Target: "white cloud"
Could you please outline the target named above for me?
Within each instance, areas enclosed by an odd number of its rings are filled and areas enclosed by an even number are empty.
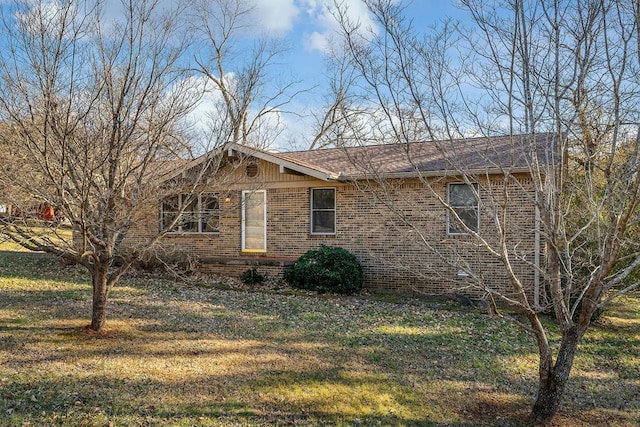
[[[253,13],[256,24],[261,28],[269,32],[283,33],[290,31],[293,27],[294,23],[300,12],[294,0],[254,0],[255,6]]]
[[[207,77],[200,76],[188,78],[175,86],[185,86],[198,101],[188,115],[184,118],[183,125],[191,131],[191,146],[195,153],[201,154],[229,141],[231,137],[232,127],[227,115],[227,111],[222,94],[217,86],[212,83]],[[253,130],[249,136],[250,144],[263,148],[274,148],[282,138],[281,134],[286,128],[288,124],[281,111],[275,110],[263,115],[255,109],[248,109],[248,122],[255,121]],[[226,87],[233,88],[237,81],[237,76],[233,73],[227,73],[224,77]]]
[[[313,32],[312,34],[306,37],[304,41],[304,45],[306,49],[312,51],[316,50],[320,52],[326,53],[330,51],[331,44],[329,35],[325,33]]]
[[[15,18],[19,26],[36,36],[45,35],[56,37],[66,29],[70,22],[68,16],[73,16],[77,9],[74,5],[68,4],[64,4],[56,0],[49,0],[38,3],[26,3],[26,9],[15,12]]]
[[[318,30],[311,33],[305,38],[305,47],[310,50],[316,50],[326,53],[333,44],[332,39],[339,31],[339,25],[334,15],[336,9],[334,3],[329,1],[303,0],[306,12],[309,16],[318,26]],[[376,32],[376,27],[369,12],[367,7],[362,0],[343,0],[340,4],[344,8],[347,18],[353,22],[359,24],[362,35],[372,32]]]

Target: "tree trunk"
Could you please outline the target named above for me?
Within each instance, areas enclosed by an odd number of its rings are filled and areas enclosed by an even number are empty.
[[[93,292],[92,315],[92,319],[90,328],[95,331],[101,331],[106,321],[106,309],[108,289],[107,273],[108,273],[106,269],[101,267],[96,267],[92,272]]]
[[[563,335],[557,359],[554,365],[548,370],[541,369],[540,374],[539,387],[537,397],[530,416],[531,420],[534,425],[546,425],[551,422],[557,411],[565,389],[572,367],[579,339],[577,328],[575,326],[564,332]]]

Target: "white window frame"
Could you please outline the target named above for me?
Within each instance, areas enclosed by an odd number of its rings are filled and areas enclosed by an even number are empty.
[[[319,187],[317,188],[311,188],[310,195],[310,234],[315,235],[336,235],[337,227],[337,189],[334,187]],[[320,232],[314,231],[314,212],[333,212],[334,220],[334,228],[332,232]],[[334,203],[332,209],[314,209],[314,192],[317,190],[333,190],[334,194]]]
[[[160,212],[160,225],[161,231],[165,231],[172,234],[202,234],[211,235],[220,233],[220,199],[219,194],[207,192],[196,195],[190,195],[187,193],[183,193],[172,196],[173,197],[178,197],[178,210],[174,212],[164,211],[164,201],[161,201]],[[177,214],[181,217],[186,214],[196,214],[198,217],[198,227],[197,231],[182,228],[181,221],[177,221],[175,230],[165,230],[165,224],[164,217],[165,213],[170,213]],[[211,231],[203,231],[202,216],[204,213],[212,210],[218,218],[218,226],[217,230]],[[197,211],[183,211],[184,200],[190,196],[194,198],[197,197]],[[218,208],[213,210],[203,208],[202,204],[203,198],[212,197],[216,199],[218,203]]]
[[[476,214],[476,226],[474,231],[479,234],[480,230],[480,208],[479,197],[480,197],[478,184],[474,182],[469,183],[465,182],[452,182],[447,184],[447,202],[448,206],[447,213],[447,234],[452,236],[459,235],[469,235],[470,233],[464,230],[458,230],[463,227],[457,219],[453,218],[451,210],[457,211],[459,209],[470,209],[475,208]],[[451,187],[460,185],[469,187],[470,186],[474,188],[473,193],[476,202],[475,206],[455,206],[451,204]],[[455,229],[452,229],[452,224],[456,225]]]

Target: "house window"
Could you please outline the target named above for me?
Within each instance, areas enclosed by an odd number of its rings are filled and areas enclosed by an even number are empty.
[[[321,188],[317,189],[311,189],[311,234],[335,234],[336,230],[335,226],[336,222],[336,192],[335,188]]]
[[[161,212],[161,226],[163,231],[187,233],[215,233],[219,232],[220,213],[218,196],[210,193],[204,193],[199,195],[182,194],[169,197],[163,200]],[[172,229],[170,228],[177,216],[178,219]]]
[[[448,203],[451,208],[468,229],[478,233],[479,227],[479,206],[477,197],[478,189],[477,184],[453,183],[448,185]],[[469,234],[463,226],[454,216],[451,211],[448,211],[447,229],[448,234]]]

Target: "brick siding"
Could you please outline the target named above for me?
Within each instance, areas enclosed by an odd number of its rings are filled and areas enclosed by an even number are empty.
[[[460,181],[455,178],[434,178],[425,183],[417,179],[389,181],[382,187],[376,183],[333,183],[299,176],[280,174],[277,165],[261,162],[257,178],[237,178],[233,184],[226,184],[224,190],[212,187],[207,190],[220,192],[220,232],[215,234],[168,234],[161,241],[159,252],[199,261],[198,268],[205,272],[238,275],[255,264],[262,274],[281,275],[287,262],[322,244],[340,246],[354,253],[363,265],[366,288],[379,292],[422,295],[441,295],[460,292],[479,298],[485,293],[477,288],[468,288],[471,279],[459,274],[463,265],[484,283],[509,295],[512,289],[501,260],[492,256],[469,235],[447,235],[447,209],[434,197],[434,192],[446,200],[447,183]],[[494,213],[502,215],[502,205],[507,203],[506,218],[499,218],[508,233],[508,247],[512,248],[513,270],[527,288],[533,292],[535,216],[532,200],[532,181],[525,175],[518,176],[518,181],[506,182],[502,175],[478,178],[481,199],[480,234],[494,244],[499,243],[493,218]],[[241,194],[242,190],[267,189],[267,252],[259,255],[243,254],[241,248]],[[310,188],[336,188],[336,235],[310,235]],[[159,204],[138,220],[129,243],[142,242],[159,231]],[[275,265],[260,265],[261,260],[283,260]],[[225,257],[238,261],[227,263],[214,261]]]

